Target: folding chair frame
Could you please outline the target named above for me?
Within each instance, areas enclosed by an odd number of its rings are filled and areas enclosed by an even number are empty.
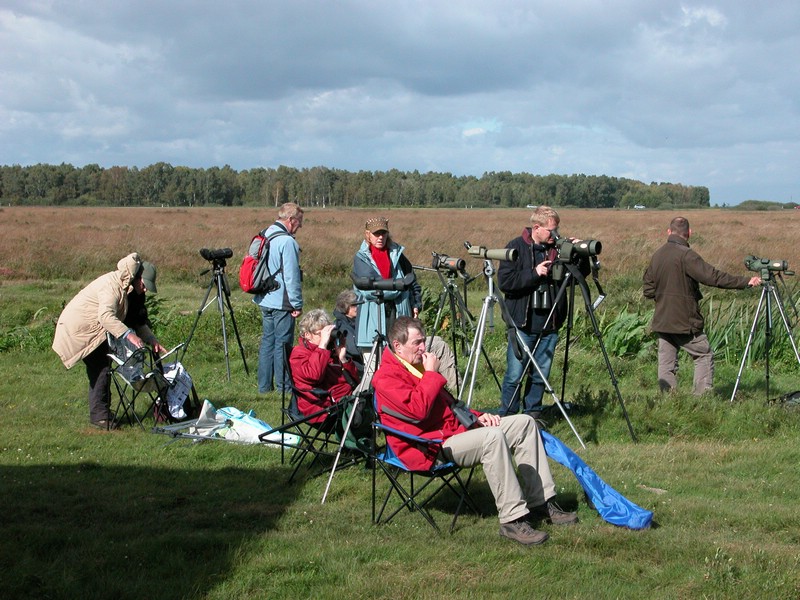
[[[283,414],[290,420],[285,422],[279,427],[259,436],[263,443],[281,443],[267,439],[267,436],[277,433],[293,433],[299,436],[301,440],[300,444],[294,448],[289,461],[294,467],[288,481],[292,482],[309,455],[313,457],[307,468],[311,470],[323,457],[335,458],[340,443],[336,437],[337,426],[341,419],[345,409],[355,400],[355,396],[346,396],[328,407],[315,412],[309,415],[302,415],[297,408],[296,392],[293,392],[288,406],[282,407]],[[361,459],[357,456],[353,456],[337,464],[337,470],[355,464]],[[315,389],[311,392],[319,396],[324,397],[330,393],[324,390]],[[312,419],[325,415],[325,419],[321,422],[311,423]],[[312,476],[317,476],[327,471],[328,467],[323,467]]]
[[[130,425],[137,423],[141,428],[145,429],[143,421],[149,414],[153,415],[157,404],[164,393],[170,386],[160,369],[152,350],[146,347],[135,349],[125,361],[112,352],[108,354],[112,361],[112,367],[110,376],[118,397],[116,405],[111,414],[113,426],[120,426],[125,420]],[[129,379],[123,374],[125,369],[141,360],[143,366],[141,378]],[[137,412],[137,400],[143,396],[147,398],[147,407],[141,417]]]
[[[461,475],[461,470],[465,468],[451,462],[435,464],[428,471],[414,471],[405,466],[387,444],[382,452],[377,452],[377,438],[381,432],[386,438],[397,437],[411,443],[425,445],[439,444],[444,440],[423,438],[374,422],[373,427],[372,505],[372,520],[374,524],[388,523],[405,508],[419,512],[436,531],[441,532],[427,505],[446,488],[458,498],[458,504],[450,525],[449,532],[453,533],[458,517],[465,505],[477,514],[481,513],[468,491],[475,467],[468,468],[468,475],[465,481]],[[378,511],[377,507],[377,472],[380,468],[391,484]],[[398,494],[401,504],[387,516],[383,517],[393,493]],[[399,482],[403,474],[407,474],[409,478],[408,487]],[[417,486],[414,479],[425,479],[421,486]],[[427,489],[434,484],[432,491]]]

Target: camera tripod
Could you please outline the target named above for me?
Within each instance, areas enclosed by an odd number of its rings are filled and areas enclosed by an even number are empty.
[[[517,328],[502,298],[495,293],[494,278],[495,270],[491,260],[485,259],[483,272],[488,284],[488,293],[484,298],[467,364],[463,378],[465,382],[469,381],[469,389],[466,402],[467,406],[471,405],[473,391],[477,373],[478,359],[482,350],[486,327],[492,317],[492,311],[494,304],[499,304],[501,315],[509,330],[509,336],[514,336],[518,348],[528,356],[528,365],[533,365],[542,380],[546,393],[550,394],[582,447],[587,448],[569,417],[557,395],[534,358],[533,353]],[[460,394],[458,400],[462,399]]]
[[[469,310],[466,303],[466,286],[476,277],[470,277],[465,273],[460,273],[464,280],[464,292],[463,297],[456,281],[456,272],[449,268],[445,278],[441,269],[413,265],[414,269],[436,272],[442,286],[442,290],[439,296],[436,315],[432,332],[429,337],[427,350],[430,351],[433,340],[433,335],[438,331],[443,318],[445,309],[449,310],[450,315],[449,326],[456,373],[459,374],[458,355],[457,347],[461,346],[462,355],[469,356],[470,349],[467,345],[470,335],[475,329],[475,319]],[[495,381],[500,389],[501,383],[485,349],[481,346],[480,350]],[[456,395],[461,397],[462,381],[457,377],[456,386]]]
[[[800,365],[800,355],[791,331],[791,327],[785,311],[780,292],[776,283],[776,278],[770,270],[766,279],[762,279],[762,291],[757,306],[752,326],[750,330],[733,390],[730,401],[733,402],[739,386],[740,381],[747,357],[752,345],[759,318],[763,310],[765,325],[765,375],[766,397],[769,401],[770,385],[769,358],[773,337],[773,302],[778,311],[797,360]],[[781,273],[777,273],[779,280],[786,287]],[[795,305],[790,296],[790,304],[796,312]]]
[[[351,393],[355,398],[352,409],[342,433],[341,438],[321,502],[324,504],[343,449],[359,404],[365,401],[366,393],[370,386],[372,376],[378,367],[383,346],[386,342],[386,336],[382,333],[384,317],[384,291],[405,291],[417,280],[411,273],[401,280],[388,280],[368,278],[360,278],[350,275],[357,289],[364,291],[372,291],[374,295],[373,302],[377,304],[377,320],[375,334],[370,351],[364,365],[364,372],[361,380]]]
[[[235,319],[234,310],[230,300],[230,290],[225,273],[226,262],[224,258],[213,258],[212,267],[201,272],[201,276],[212,273],[211,278],[204,297],[200,304],[197,314],[189,335],[182,349],[181,360],[185,354],[191,341],[201,316],[205,311],[215,300],[220,314],[227,375],[228,382],[231,378],[225,311],[226,307],[230,314],[230,318],[244,365],[245,372],[249,375],[244,349],[238,331]],[[213,288],[217,294],[214,299],[208,300]]]
[[[595,310],[605,298],[603,291],[596,276],[599,266],[596,260],[592,256],[592,270],[593,278],[598,290],[598,298],[592,303],[587,282],[578,265],[573,262],[558,260],[553,266],[562,270],[563,279],[552,303],[552,308],[548,320],[552,318],[562,297],[566,298],[567,304],[566,331],[564,347],[564,362],[562,372],[562,378],[561,395],[565,394],[566,381],[569,368],[569,359],[570,339],[574,321],[575,286],[580,287],[586,310],[593,328],[593,332],[598,342],[613,387],[624,416],[631,438],[634,442],[638,441],[633,429],[606,349],[603,340],[602,335],[595,316]]]

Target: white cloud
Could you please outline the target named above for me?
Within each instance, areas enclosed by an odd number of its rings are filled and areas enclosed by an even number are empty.
[[[497,170],[600,174],[710,186],[732,201],[771,194],[780,201],[798,195],[795,168],[800,125],[800,73],[795,65],[800,45],[800,4],[779,0],[757,10],[743,0],[722,3],[669,0],[623,0],[612,5],[597,0],[465,2],[345,0],[337,3],[233,0],[225,4],[208,0],[85,2],[6,0],[0,15],[0,163],[146,164],[162,161],[193,166],[230,165],[237,169],[285,164],[300,167],[322,165],[353,170],[420,169],[476,174]]]

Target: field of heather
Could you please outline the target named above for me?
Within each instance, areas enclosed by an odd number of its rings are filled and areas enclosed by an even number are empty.
[[[0,277],[5,280],[88,279],[113,268],[117,259],[134,249],[159,266],[159,276],[170,282],[190,279],[206,264],[198,253],[200,248],[231,247],[235,253],[228,273],[235,273],[239,259],[252,234],[274,221],[276,209],[64,208],[40,207],[0,208]],[[342,274],[346,279],[354,252],[362,238],[365,219],[377,213],[389,218],[391,232],[415,264],[429,265],[432,251],[452,256],[467,258],[463,243],[501,248],[527,224],[530,211],[513,209],[388,209],[376,211],[356,209],[327,209],[308,207],[304,226],[297,236],[303,250],[303,266],[307,276]],[[749,254],[788,261],[791,267],[797,265],[800,254],[793,235],[800,224],[800,211],[741,212],[729,209],[683,211],[693,227],[692,245],[705,259],[722,269],[736,273],[743,272],[742,259]],[[663,243],[669,220],[678,213],[655,211],[588,210],[562,209],[561,234],[602,241],[601,259],[603,279],[612,283],[617,277],[639,277],[653,250]],[[468,271],[480,271],[479,262],[469,258]]]

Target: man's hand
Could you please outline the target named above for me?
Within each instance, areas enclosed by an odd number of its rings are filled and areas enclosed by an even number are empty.
[[[438,357],[434,354],[426,351],[423,355],[422,360],[425,371],[433,371],[438,372],[440,361]]]
[[[297,310],[292,310],[290,313],[291,316],[296,319],[301,315],[302,311],[302,309],[295,309]]]
[[[154,352],[159,355],[165,354],[167,353],[167,349],[160,344],[157,340],[153,342],[152,347]]]
[[[549,271],[553,261],[549,260],[545,260],[538,264],[535,268],[535,272],[541,277],[546,277]]]
[[[478,421],[482,426],[491,427],[495,426],[499,426],[500,422],[500,416],[493,414],[487,413],[483,413],[478,416]]]
[[[754,287],[758,286],[762,284],[762,278],[759,276],[752,276],[748,284],[749,287]]]

